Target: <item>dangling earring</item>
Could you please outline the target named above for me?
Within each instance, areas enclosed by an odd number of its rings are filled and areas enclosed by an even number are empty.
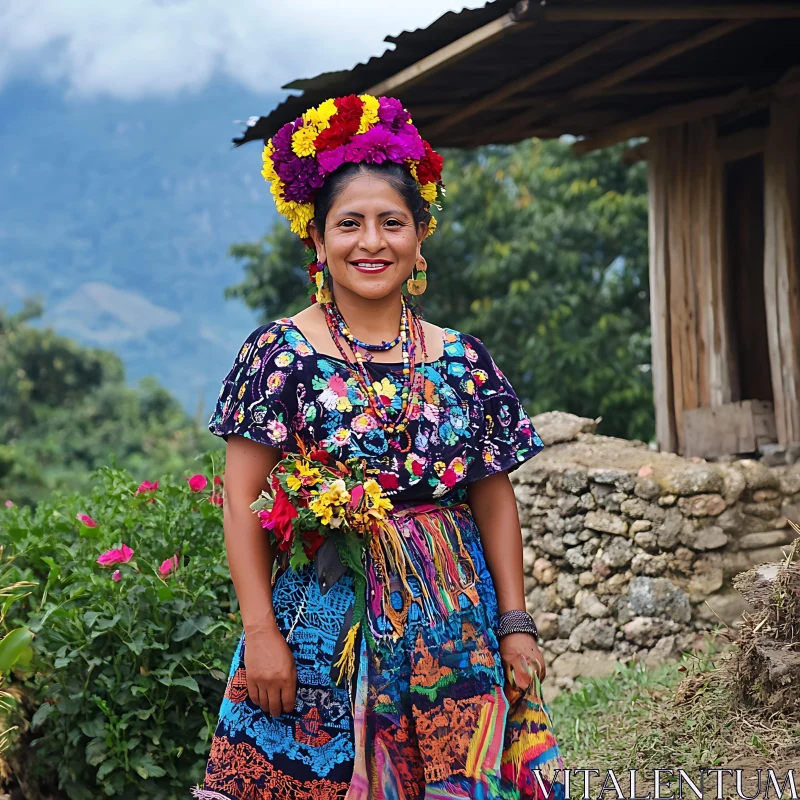
[[[333,299],[329,285],[329,273],[327,263],[323,262],[318,262],[317,267],[317,271],[315,275],[316,291],[316,299],[319,304],[331,303]]]
[[[427,264],[426,260],[420,253],[412,271],[412,277],[407,280],[406,284],[409,294],[414,295],[422,295],[425,291],[427,287],[427,276],[426,278]]]

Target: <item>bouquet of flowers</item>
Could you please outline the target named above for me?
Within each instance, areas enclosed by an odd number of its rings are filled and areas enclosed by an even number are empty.
[[[346,637],[342,656],[336,667],[342,667],[342,674],[352,675],[355,662],[354,646],[357,633],[366,609],[366,573],[364,567],[364,554],[369,544],[369,539],[393,507],[376,480],[366,476],[366,463],[360,459],[337,460],[323,449],[308,449],[298,437],[298,452],[286,455],[276,466],[270,478],[271,492],[264,491],[251,507],[259,516],[263,528],[269,530],[272,543],[279,551],[288,552],[289,567],[297,571],[309,564],[325,541],[330,540],[335,546],[342,563],[351,570],[354,579],[355,601],[352,626]]]

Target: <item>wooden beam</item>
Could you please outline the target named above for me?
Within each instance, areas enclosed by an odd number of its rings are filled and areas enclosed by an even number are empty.
[[[562,72],[581,61],[609,48],[626,38],[637,35],[652,23],[632,23],[593,39],[565,54],[483,96],[478,100],[467,105],[460,111],[443,119],[438,123],[425,129],[425,135],[429,138],[435,137],[481,112],[498,105],[509,98],[526,90],[537,84]]]
[[[654,112],[622,122],[605,130],[600,133],[577,142],[572,146],[575,153],[582,154],[606,147],[634,137],[646,135],[659,128],[694,121],[730,110],[747,98],[750,94],[747,89],[740,89],[726,95],[692,101],[662,108]]]
[[[537,104],[536,108],[508,120],[488,133],[490,137],[495,130],[512,128],[525,130],[537,121],[546,117],[548,112],[557,107],[563,109],[568,103],[582,100],[622,83],[677,56],[709,43],[747,25],[749,21],[734,20],[712,26],[684,39],[674,42],[667,46],[640,58],[597,79],[565,93],[559,100],[544,104]]]
[[[641,81],[613,86],[597,93],[603,96],[649,95],[698,91],[742,85],[753,79],[753,76],[743,76],[736,76],[687,78],[664,80]]]
[[[755,20],[800,18],[800,3],[703,4],[663,5],[645,3],[638,6],[610,6],[596,5],[580,7],[557,7],[534,5],[528,13],[528,18],[551,22],[578,21],[628,21],[643,20],[660,21],[664,20],[737,19]]]
[[[447,45],[388,78],[366,89],[365,93],[377,96],[394,94],[406,90],[416,82],[484,47],[510,30],[520,30],[533,25],[531,21],[521,21],[519,12],[516,7],[509,12]]]

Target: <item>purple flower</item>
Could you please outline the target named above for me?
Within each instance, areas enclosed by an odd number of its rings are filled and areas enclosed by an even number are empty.
[[[362,162],[378,164],[383,163],[387,157],[387,151],[393,135],[389,129],[382,125],[377,125],[365,133],[354,136],[350,144],[346,146],[346,160],[358,163]]]
[[[395,98],[385,97],[380,97],[379,103],[378,115],[381,122],[391,128],[393,132],[398,131],[410,119],[410,115],[403,107],[401,102]]]
[[[295,131],[298,127],[302,127],[303,123],[302,118],[298,118],[293,122],[287,123],[279,129],[272,139],[273,145],[275,149],[275,156],[281,156],[287,154],[292,154],[292,137]]]
[[[401,163],[407,159],[412,159],[418,161],[424,157],[425,153],[423,142],[415,126],[409,124],[405,124],[398,133],[392,135],[391,139],[387,148],[387,155],[393,161]]]
[[[346,160],[346,147],[344,145],[331,149],[333,150],[319,152],[317,158],[320,167],[324,175],[329,175],[341,166]]]

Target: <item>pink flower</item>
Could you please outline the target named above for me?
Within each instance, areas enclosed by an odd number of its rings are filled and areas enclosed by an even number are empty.
[[[214,485],[222,485],[223,481],[223,478],[219,475],[215,475],[213,481]]]
[[[163,561],[158,570],[160,576],[165,578],[174,570],[178,568],[178,560],[177,555],[173,555],[173,556]]]
[[[212,494],[208,499],[209,502],[213,504],[218,506],[222,506],[224,501],[222,495]]]
[[[97,527],[97,522],[93,520],[91,516],[79,512],[76,516],[78,520],[86,526],[92,528]]]
[[[6,500],[5,503],[5,507],[8,508],[14,507],[14,502],[10,500]]]
[[[121,576],[121,571],[117,568],[112,575],[112,579],[114,582],[118,582],[121,580],[122,574]]]
[[[103,566],[109,566],[118,563],[126,563],[130,561],[134,555],[134,551],[129,547],[123,543],[120,548],[112,549],[105,552],[97,558],[97,563]]]
[[[186,479],[192,492],[199,492],[205,489],[208,484],[208,479],[204,475],[198,474]]]
[[[158,481],[153,482],[147,481],[143,481],[136,490],[135,495],[143,494],[150,492],[154,492],[158,490]]]

